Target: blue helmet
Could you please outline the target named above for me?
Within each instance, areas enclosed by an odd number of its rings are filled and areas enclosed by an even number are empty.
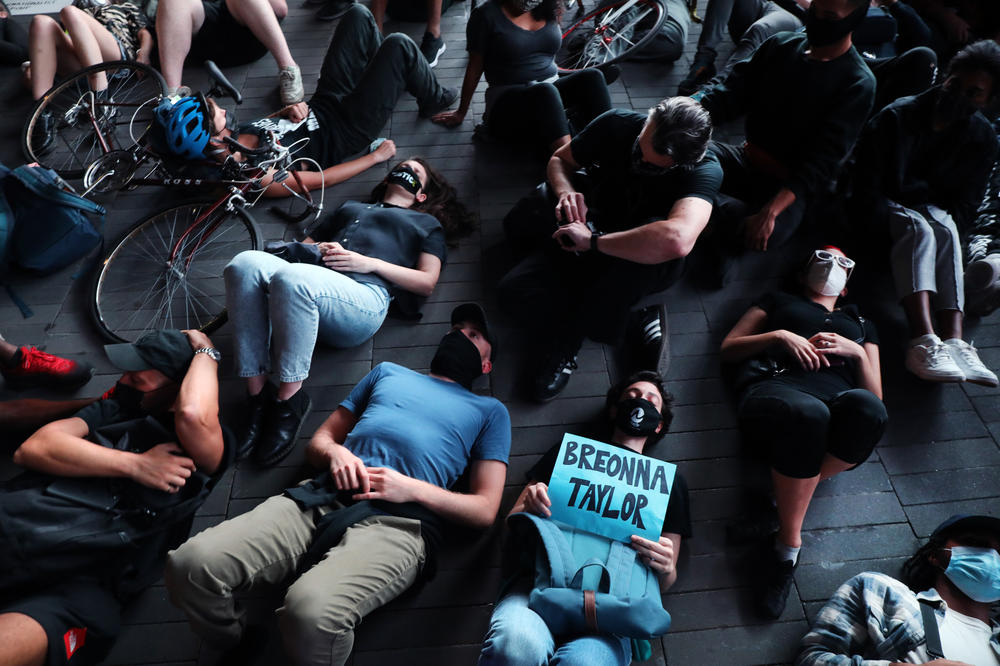
[[[205,155],[205,150],[210,138],[208,115],[208,108],[203,97],[188,96],[172,102],[167,98],[156,107],[155,114],[164,131],[168,149],[177,156],[189,159],[202,159]]]

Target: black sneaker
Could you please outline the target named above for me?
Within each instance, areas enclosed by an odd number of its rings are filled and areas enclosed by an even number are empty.
[[[619,77],[621,72],[620,67],[614,64],[609,64],[605,65],[602,65],[596,68],[602,73],[607,86],[611,86]]]
[[[429,32],[425,32],[419,49],[426,59],[431,68],[436,67],[440,57],[446,51],[446,44],[441,36],[435,37]]]
[[[424,118],[428,118],[440,112],[448,109],[455,101],[458,98],[460,90],[456,87],[444,87],[442,97],[432,104],[425,106],[419,108],[419,117]]]
[[[311,409],[311,399],[305,391],[301,389],[287,400],[270,400],[265,407],[259,438],[253,452],[253,459],[259,466],[273,466],[289,454],[297,439],[306,417]]]
[[[238,443],[236,459],[241,460],[248,458],[258,443],[267,406],[271,404],[276,400],[275,393],[276,389],[273,384],[267,382],[261,392],[255,396],[248,397],[244,414],[245,428]]]
[[[354,4],[353,0],[329,0],[315,13],[315,19],[323,21],[332,21],[337,19],[344,15]]]
[[[667,332],[667,315],[665,306],[661,304],[656,304],[644,308],[633,314],[634,356],[634,365],[636,370],[653,370],[664,376],[669,366],[669,348]]]
[[[55,136],[55,121],[50,111],[46,110],[41,113],[37,119],[32,129],[32,151],[36,157],[46,154],[51,149]]]
[[[790,560],[779,561],[773,547],[773,540],[764,547],[771,551],[763,556],[762,578],[758,580],[757,600],[758,611],[765,617],[772,620],[779,618],[784,611],[794,578],[794,572],[796,565]]]
[[[531,395],[532,399],[539,402],[546,402],[553,399],[564,390],[569,381],[572,372],[577,369],[576,355],[564,352],[554,352],[543,360],[539,374],[533,379]]]
[[[714,63],[714,58],[710,59],[704,57],[695,59],[686,77],[678,84],[678,96],[690,96],[696,92],[716,74],[716,69]]]

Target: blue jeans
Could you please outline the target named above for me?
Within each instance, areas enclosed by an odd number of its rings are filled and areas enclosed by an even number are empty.
[[[566,640],[557,646],[556,641],[543,619],[528,607],[528,593],[515,591],[501,599],[491,615],[489,628],[480,655],[479,666],[615,666],[628,666],[632,657],[630,639],[604,634],[586,635]]]
[[[347,347],[358,345],[372,336],[384,321],[391,300],[387,290],[379,285],[362,283],[328,268],[307,264],[291,263],[262,251],[245,251],[237,255],[224,269],[227,307],[235,335],[236,370],[240,377],[253,377],[270,372],[271,351],[269,341],[273,344],[278,377],[280,382],[297,382],[308,378],[312,355],[317,339],[332,346]]]

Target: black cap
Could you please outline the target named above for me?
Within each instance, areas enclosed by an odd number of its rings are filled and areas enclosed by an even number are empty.
[[[490,331],[485,313],[482,307],[476,303],[469,302],[458,306],[454,308],[451,314],[451,325],[455,326],[464,322],[475,324],[481,331],[491,345],[490,361],[492,361],[495,355],[497,347],[496,341]]]
[[[175,382],[181,383],[193,357],[193,351],[186,335],[178,330],[162,330],[146,333],[133,343],[106,345],[105,350],[110,362],[123,371],[138,371],[156,369]]]
[[[952,516],[940,524],[932,533],[931,538],[964,532],[986,532],[1000,537],[1000,519],[994,517],[983,515],[960,514]]]

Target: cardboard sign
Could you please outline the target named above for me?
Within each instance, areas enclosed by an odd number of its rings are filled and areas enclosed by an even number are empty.
[[[62,8],[71,4],[73,0],[4,0],[4,3],[8,8],[12,15],[23,15],[38,14],[55,13],[59,12]]]
[[[577,528],[626,542],[635,534],[654,541],[659,539],[677,466],[612,445],[565,433],[548,488],[553,519]]]

